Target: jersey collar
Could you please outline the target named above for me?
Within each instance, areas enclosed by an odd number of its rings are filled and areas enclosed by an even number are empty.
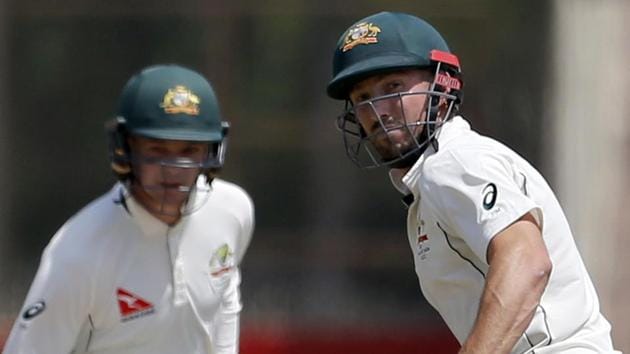
[[[431,144],[418,159],[414,165],[404,174],[399,170],[391,169],[390,176],[395,187],[404,194],[403,190],[407,190],[411,192],[416,201],[419,197],[419,188],[416,187],[421,176],[422,172],[422,167],[427,158],[433,155],[437,152]],[[435,139],[437,139],[440,150],[445,147],[464,132],[471,130],[470,123],[461,116],[456,116],[451,119],[442,124],[442,125],[436,133]]]

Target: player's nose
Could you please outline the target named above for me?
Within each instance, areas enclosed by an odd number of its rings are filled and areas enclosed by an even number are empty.
[[[395,108],[394,99],[383,99],[381,100],[375,100],[372,104],[374,114],[375,118],[383,119],[385,118],[394,116]]]

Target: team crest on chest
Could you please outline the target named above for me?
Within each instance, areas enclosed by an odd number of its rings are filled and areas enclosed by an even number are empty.
[[[429,238],[428,234],[424,231],[424,221],[421,219],[417,231],[417,240],[416,245],[417,243],[416,253],[418,257],[422,260],[426,259],[427,255],[431,250],[429,242]]]
[[[379,27],[371,23],[363,22],[356,25],[349,29],[345,37],[341,48],[343,53],[349,50],[358,45],[365,44],[373,44],[378,42],[378,34],[382,31]]]
[[[228,244],[224,244],[216,250],[213,254],[210,260],[210,273],[212,277],[218,277],[223,274],[229,272],[235,266],[234,255]]]
[[[200,101],[197,95],[196,95],[189,89],[182,85],[178,85],[173,88],[169,89],[165,95],[161,104],[160,105],[167,114],[175,114],[182,113],[190,115],[199,115],[199,105]]]

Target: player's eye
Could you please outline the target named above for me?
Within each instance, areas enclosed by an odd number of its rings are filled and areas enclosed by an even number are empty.
[[[201,150],[201,148],[197,146],[188,146],[190,147],[186,147],[182,152],[182,154],[187,155],[187,156],[196,154],[200,152]]]
[[[393,80],[386,83],[386,90],[390,93],[398,92],[403,89],[404,85],[403,84],[400,80]]]
[[[152,145],[154,146],[149,146],[147,150],[149,153],[158,155],[161,154],[165,154],[169,151],[163,147],[159,145]]]
[[[368,100],[372,97],[367,93],[365,92],[362,93],[359,93],[352,96],[351,99],[351,100],[355,105]]]

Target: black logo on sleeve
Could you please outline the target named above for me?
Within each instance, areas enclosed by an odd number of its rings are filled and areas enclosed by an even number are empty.
[[[35,317],[41,313],[45,310],[46,306],[44,301],[40,301],[36,303],[27,308],[24,312],[22,316],[24,320],[29,320]]]
[[[484,194],[483,201],[483,205],[484,209],[489,210],[494,206],[496,201],[497,195],[497,189],[495,184],[494,183],[490,183],[483,189],[482,193]]]

